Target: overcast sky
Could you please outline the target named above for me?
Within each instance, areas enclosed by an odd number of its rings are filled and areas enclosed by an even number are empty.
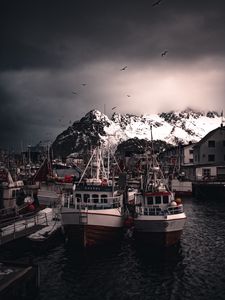
[[[111,117],[112,112],[140,114],[153,113],[190,107],[202,110],[216,110],[220,112],[225,109],[225,0],[163,0],[157,5],[154,0],[119,0],[87,0],[61,1],[53,0],[35,1],[1,0],[0,15],[0,102],[0,126],[1,130],[0,147],[18,148],[37,143],[41,140],[52,140],[73,122],[79,119],[91,109],[98,109]]]

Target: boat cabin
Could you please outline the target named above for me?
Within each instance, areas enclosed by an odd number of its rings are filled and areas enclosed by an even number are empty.
[[[183,212],[183,206],[179,201],[175,201],[172,193],[168,192],[157,192],[155,193],[146,193],[142,195],[142,194],[137,195],[137,201],[136,201],[139,215],[140,214],[147,215],[156,215],[154,216],[161,215],[175,214],[178,213]]]

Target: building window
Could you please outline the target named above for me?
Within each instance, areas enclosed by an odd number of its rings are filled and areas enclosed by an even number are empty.
[[[204,155],[203,153],[202,158],[205,158],[205,154]]]
[[[211,174],[211,170],[209,169],[202,169],[202,176],[205,178],[210,177]]]
[[[208,161],[210,162],[214,162],[215,160],[215,155],[213,154],[209,154],[208,157]]]
[[[190,149],[189,152],[189,154],[193,154],[193,149]]]
[[[215,141],[213,140],[209,140],[208,143],[208,147],[213,148],[215,148]]]
[[[189,159],[189,163],[193,163],[193,159]]]
[[[225,148],[225,140],[223,140],[223,145]]]

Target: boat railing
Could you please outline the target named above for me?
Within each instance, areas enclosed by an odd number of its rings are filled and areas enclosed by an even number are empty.
[[[0,209],[0,219],[3,217],[13,214],[14,215],[16,215],[17,211],[17,207],[12,207],[8,208],[4,208]]]
[[[183,207],[183,205],[181,204],[177,206],[171,206],[167,208],[167,210],[168,214],[175,214],[182,213],[184,212]]]
[[[154,207],[138,207],[137,213],[141,215],[161,216],[179,214],[179,213],[183,213],[183,205],[178,205],[180,206],[170,206],[166,208]]]

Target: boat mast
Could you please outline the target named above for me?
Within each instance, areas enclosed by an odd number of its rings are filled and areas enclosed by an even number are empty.
[[[107,177],[109,180],[109,173],[110,169],[109,171],[110,165],[110,152],[109,139],[109,135],[108,137],[108,148],[107,163]]]
[[[100,150],[99,145],[96,150],[96,178],[99,179],[100,177]]]
[[[153,172],[153,187],[157,186],[156,185],[157,177],[157,173],[156,175],[157,170],[155,169],[156,167],[154,150],[153,135],[152,129],[152,125],[150,125],[151,139],[151,153],[152,161],[151,159],[152,165],[152,167],[151,165]]]
[[[152,151],[152,155],[154,155],[154,150],[153,139],[152,126],[150,123],[150,127],[151,139],[151,143]]]

